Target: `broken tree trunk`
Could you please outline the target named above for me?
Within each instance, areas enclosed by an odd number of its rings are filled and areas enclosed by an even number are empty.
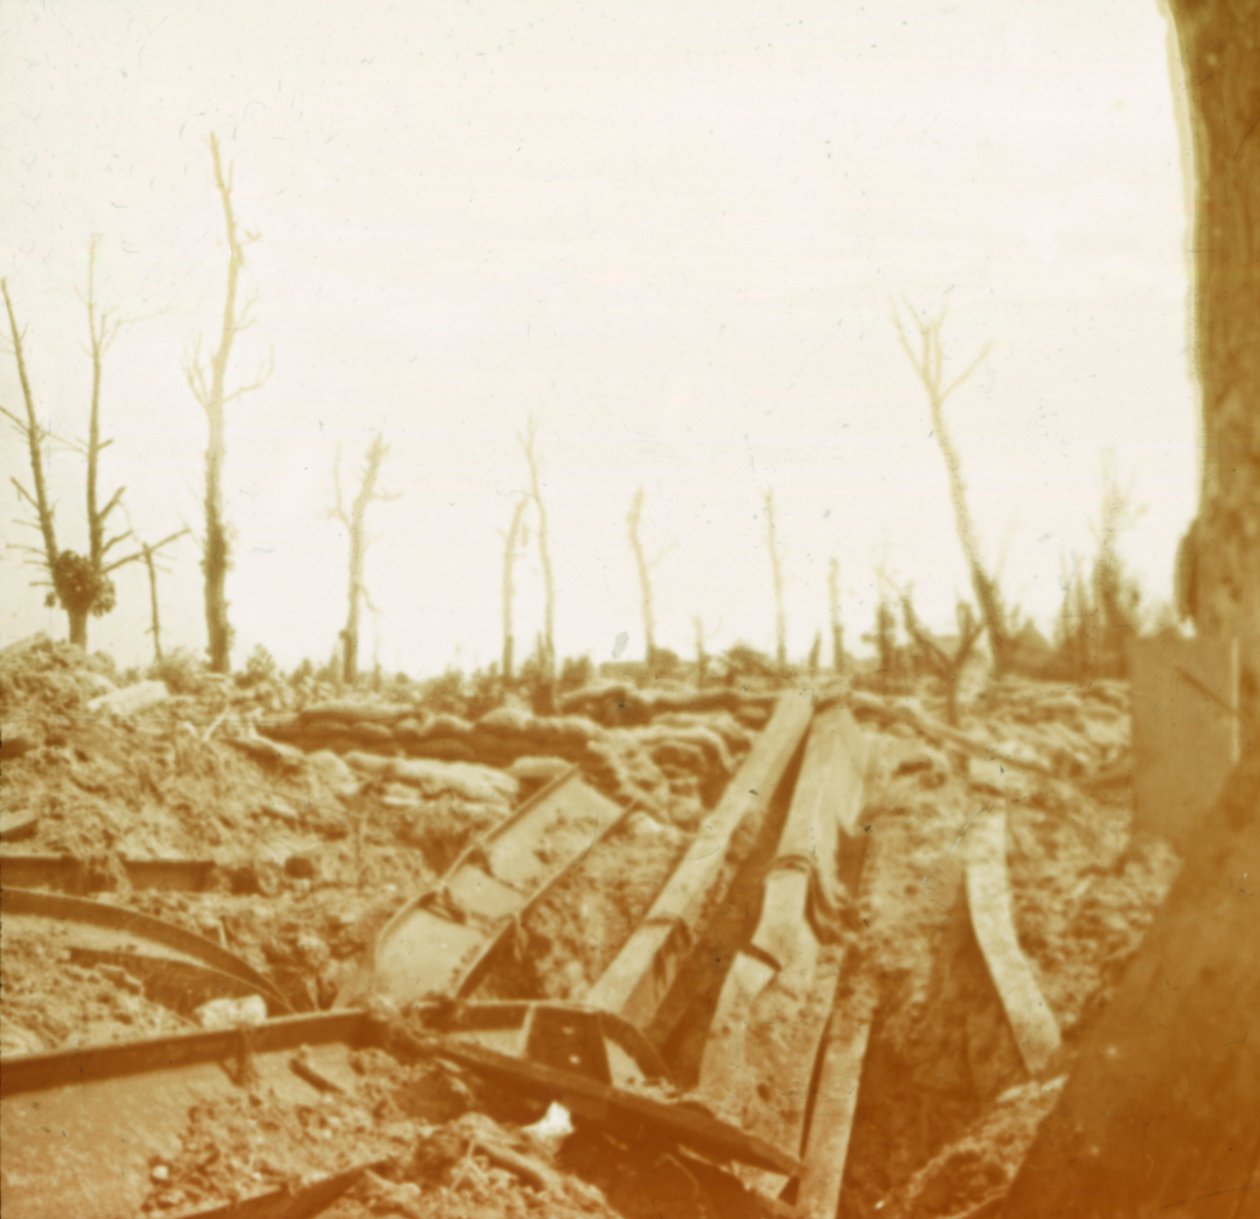
[[[640,533],[640,525],[645,491],[640,487],[633,499],[627,520],[628,531],[640,581],[641,603],[645,637],[645,661],[649,668],[653,665],[655,658],[654,621],[650,566],[646,557]]]
[[[1260,267],[1256,255],[1256,235],[1260,227],[1260,42],[1260,0],[1169,0],[1182,72],[1173,94],[1185,97],[1183,136],[1193,160],[1196,188],[1194,248],[1197,370],[1202,390],[1202,477],[1197,518],[1181,550],[1188,609],[1200,633],[1240,640],[1244,748],[1260,745],[1260,410]]]
[[[776,662],[781,670],[787,667],[786,621],[783,597],[782,568],[781,555],[778,544],[774,497],[773,491],[767,490],[764,495],[764,506],[775,609]]]
[[[35,510],[43,547],[43,555],[54,597],[65,605],[63,595],[66,591],[66,571],[58,562],[60,552],[56,541],[54,515],[45,480],[43,440],[45,433],[38,420],[26,366],[22,339],[23,332],[16,321],[6,281],[0,280],[0,291],[3,295],[25,409],[25,420],[5,411],[27,443],[31,470],[33,491],[29,491],[15,477],[12,481],[21,498]],[[86,612],[77,615],[67,608],[70,642],[86,647]]]
[[[502,673],[505,681],[510,682],[514,679],[515,643],[513,617],[514,585],[514,567],[517,548],[522,529],[524,513],[529,501],[527,496],[521,496],[516,503],[506,536],[503,563],[502,598],[503,641],[502,648]]]
[[[226,453],[225,432],[225,407],[228,402],[260,387],[266,376],[262,373],[253,383],[228,391],[226,384],[228,366],[235,339],[248,324],[249,305],[238,311],[239,274],[245,263],[245,245],[254,235],[242,237],[232,203],[233,167],[223,168],[217,136],[211,135],[210,142],[216,187],[223,210],[228,252],[225,301],[218,346],[210,361],[208,372],[197,357],[189,361],[186,373],[191,390],[206,413],[208,427],[204,494],[205,532],[203,548],[204,600],[208,639],[207,650],[211,671],[222,674],[229,671],[232,630],[229,623],[225,581],[231,564],[229,535],[224,510],[222,479]]]
[[[351,686],[357,680],[361,607],[367,596],[364,581],[364,563],[368,542],[365,525],[367,509],[374,500],[390,498],[376,487],[380,469],[387,451],[382,434],[377,433],[368,449],[360,486],[349,508],[343,503],[338,462],[335,478],[336,507],[335,514],[348,532],[348,604],[346,625],[341,633],[342,645],[342,681]]]
[[[830,562],[828,576],[830,626],[832,649],[832,666],[835,673],[842,674],[844,670],[843,629],[840,613],[839,592],[839,562],[834,557]]]
[[[945,316],[943,309],[935,318],[912,317],[920,343],[918,353],[913,349],[899,315],[894,317],[899,339],[926,392],[928,399],[933,433],[938,443],[946,469],[957,534],[969,568],[974,592],[989,635],[995,668],[1000,674],[1009,668],[1013,648],[1006,613],[995,576],[985,564],[968,502],[960,455],[950,435],[944,413],[945,402],[975,371],[990,350],[987,344],[967,368],[947,383],[943,368],[942,330]]]
[[[1072,1215],[1077,1219],[1125,1219],[1156,1215],[1170,1219],[1241,1219],[1260,1208],[1260,953],[1256,952],[1256,860],[1260,855],[1260,750],[1255,750],[1235,770],[1219,800],[1189,842],[1183,869],[1105,1013],[1080,1047],[1073,1072],[1054,1112],[1046,1119],[1000,1213],[1010,1219]]]
[[[541,638],[540,658],[543,668],[542,695],[540,711],[549,712],[555,701],[556,655],[554,632],[555,596],[554,576],[550,554],[548,524],[545,506],[542,496],[537,449],[537,422],[531,417],[525,435],[519,439],[527,464],[530,481],[530,495],[537,517],[539,555],[544,587],[544,626]]]
[[[149,586],[151,623],[150,629],[153,639],[155,662],[160,663],[163,658],[161,642],[157,571],[152,547],[146,545],[142,548]]]

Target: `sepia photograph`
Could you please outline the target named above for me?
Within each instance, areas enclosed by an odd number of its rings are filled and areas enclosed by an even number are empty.
[[[24,1219],[1260,1219],[1260,0],[909,0],[878,6],[830,0],[445,0],[368,4],[339,0],[0,0],[0,1214]]]

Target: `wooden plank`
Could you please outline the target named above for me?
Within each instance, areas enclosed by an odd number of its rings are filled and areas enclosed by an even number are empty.
[[[1023,1063],[1031,1075],[1038,1075],[1049,1067],[1062,1045],[1058,1024],[1020,947],[1015,926],[1006,861],[1007,839],[1005,811],[1001,807],[985,810],[968,832],[968,857],[965,882],[972,929],[1005,1012]]]
[[[701,1061],[699,1092],[714,1103],[735,1111],[762,1131],[799,1147],[813,1065],[812,1055],[801,1062],[801,1079],[784,1079],[775,1055],[749,1055],[748,1047],[768,1034],[772,1043],[783,1040],[782,1024],[791,1022],[797,1040],[816,1046],[827,1019],[835,978],[825,979],[826,999],[815,994],[820,935],[815,923],[825,920],[840,900],[838,865],[842,834],[852,829],[860,811],[865,762],[865,741],[847,708],[835,704],[815,714],[775,859],[765,880],[759,921],[747,948],[737,953],[725,978]],[[782,1129],[788,1117],[756,1100],[760,1086],[800,1097],[796,1128]],[[778,1029],[762,1028],[769,1021]]]
[[[1260,904],[1260,750],[1255,750],[1234,772],[1220,797],[1188,843],[1184,867],[1106,1011],[1081,1044],[1073,1071],[1056,1108],[1045,1121],[1000,1213],[1008,1219],[1126,1219],[1143,1215],[1165,1219],[1239,1219],[1260,1214],[1260,952],[1256,943]]]
[[[72,893],[83,893],[102,886],[91,862],[73,856],[0,852],[0,886],[27,889],[50,888]],[[211,887],[228,870],[222,869],[212,860],[162,859],[118,860],[132,890],[203,891]]]
[[[20,812],[6,812],[0,813],[0,839],[7,842],[19,840],[33,835],[37,827],[39,819],[38,814],[27,811]]]
[[[588,995],[589,1003],[622,1016],[645,1029],[666,997],[694,937],[702,911],[719,891],[732,839],[739,827],[764,815],[809,726],[814,709],[808,692],[792,691],[780,697],[771,718],[729,784],[720,802],[703,822],[695,838],[657,896],[648,913]]]
[[[797,1213],[803,1219],[834,1219],[838,1209],[861,1083],[863,1066],[874,1017],[875,1005],[873,994],[862,994],[833,1011],[821,1052],[819,1079],[806,1138],[803,1168],[797,1198]]]
[[[337,996],[340,1007],[373,993],[402,1003],[416,1001],[433,992],[458,993],[471,972],[478,971],[491,949],[538,896],[580,860],[593,845],[627,814],[614,802],[585,784],[575,768],[548,785],[461,855],[442,880],[399,910],[382,929],[365,962]]]
[[[1137,641],[1131,647],[1129,660],[1132,695],[1135,824],[1180,845],[1191,836],[1219,793],[1238,757],[1240,736],[1238,647],[1235,641],[1216,638],[1184,639],[1170,634]]]

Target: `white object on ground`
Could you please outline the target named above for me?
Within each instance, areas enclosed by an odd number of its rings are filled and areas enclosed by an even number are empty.
[[[198,1021],[206,1029],[233,1027],[263,1023],[267,1018],[266,1002],[262,996],[256,994],[239,998],[225,997],[211,1000],[199,1006],[194,1013]]]

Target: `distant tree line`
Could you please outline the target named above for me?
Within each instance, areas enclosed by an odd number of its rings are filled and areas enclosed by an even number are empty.
[[[956,717],[958,682],[982,635],[987,637],[996,672],[1037,669],[1075,678],[1119,670],[1127,641],[1139,629],[1139,591],[1121,565],[1116,539],[1135,517],[1130,497],[1107,466],[1096,556],[1087,570],[1078,559],[1064,573],[1064,594],[1053,643],[1028,651],[1029,629],[1002,593],[998,574],[985,560],[971,511],[959,452],[951,436],[944,408],[989,353],[988,345],[954,376],[946,376],[942,334],[946,313],[925,316],[910,309],[894,311],[895,332],[926,395],[932,429],[945,465],[954,519],[978,612],[965,600],[958,603],[956,636],[936,638],[921,624],[910,589],[881,578],[872,635],[880,670],[890,681],[906,671],[933,673],[945,683],[950,717]],[[94,289],[98,238],[90,241],[85,301],[91,374],[86,440],[65,442],[41,425],[27,370],[22,330],[6,283],[0,284],[23,400],[21,413],[0,407],[28,449],[31,482],[13,481],[39,543],[24,548],[40,566],[49,601],[66,611],[71,642],[87,647],[87,621],[115,607],[114,572],[128,563],[144,562],[149,582],[151,627],[156,657],[161,655],[158,585],[159,553],[189,531],[181,528],[150,544],[137,539],[130,528],[111,531],[111,518],[122,506],[125,488],[101,492],[101,455],[111,442],[102,436],[102,389],[105,358],[124,323],[99,307]],[[247,249],[259,235],[242,228],[234,204],[234,171],[213,134],[209,141],[213,181],[222,216],[227,258],[224,302],[215,348],[204,358],[199,341],[185,360],[186,382],[207,418],[201,545],[208,663],[212,672],[228,673],[233,636],[226,585],[235,555],[223,493],[228,405],[267,384],[271,361],[250,380],[233,383],[230,374],[236,340],[251,323],[255,298],[241,299]],[[526,488],[514,503],[503,548],[501,679],[509,683],[528,674],[544,710],[554,705],[558,674],[556,639],[557,595],[537,421],[532,414],[518,440],[525,464]],[[379,485],[389,446],[380,432],[367,447],[358,487],[348,500],[342,490],[340,450],[334,467],[332,515],[347,532],[347,610],[337,649],[337,677],[350,684],[360,676],[361,611],[373,608],[365,580],[370,505],[393,497]],[[46,473],[48,446],[64,443],[83,457],[88,545],[84,554],[61,548]],[[645,491],[640,487],[631,500],[626,520],[630,552],[638,578],[644,646],[643,661],[648,673],[669,668],[674,658],[659,647],[656,632],[656,597],[652,576],[662,554],[650,555],[644,539]],[[515,565],[533,537],[543,579],[543,622],[531,656],[521,666],[514,623]],[[773,665],[780,674],[789,671],[783,551],[774,490],[766,487],[762,502],[773,618]],[[831,667],[838,675],[846,670],[838,560],[832,557],[827,572]],[[708,665],[705,626],[694,619],[697,680],[704,681]],[[821,665],[822,632],[816,634],[808,663],[812,671]]]

